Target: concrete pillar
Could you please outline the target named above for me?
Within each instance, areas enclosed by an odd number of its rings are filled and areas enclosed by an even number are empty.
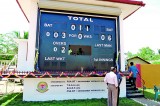
[[[18,43],[18,56],[17,67],[17,71],[27,71],[25,70],[27,67],[27,50],[28,46],[27,48],[28,44],[28,40],[26,39],[18,39],[14,40]]]
[[[29,22],[30,20],[29,24],[30,22],[29,29],[29,34],[28,45],[28,49],[27,62],[27,66],[26,71],[34,71],[34,65],[35,51],[36,37],[37,24],[37,20],[38,8],[37,1],[35,0],[31,0],[30,3],[30,15]]]
[[[121,14],[119,17],[120,30],[119,34],[120,32],[120,51],[121,49],[120,53],[121,61],[120,59],[121,65],[121,71],[125,71],[125,62],[124,49],[124,41],[123,28],[123,18]]]

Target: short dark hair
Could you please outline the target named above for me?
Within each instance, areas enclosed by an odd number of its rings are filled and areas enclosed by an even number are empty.
[[[132,62],[130,62],[131,67],[133,65],[135,64]]]

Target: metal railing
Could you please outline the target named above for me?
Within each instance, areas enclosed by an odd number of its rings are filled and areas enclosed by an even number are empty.
[[[141,86],[143,95],[144,95],[144,90],[147,88],[143,85],[145,85],[145,81],[144,80],[141,76],[139,72],[138,71],[138,75],[139,77],[141,82]]]
[[[11,68],[16,68],[17,64],[17,53],[16,55],[14,54],[0,54],[2,56],[3,55],[4,56],[13,55],[15,56],[11,59],[13,60],[0,60],[0,71],[9,71],[10,67]],[[11,67],[11,66],[12,66],[13,67]]]
[[[17,66],[17,56],[18,58],[17,54],[15,55],[14,55],[13,59],[10,61],[5,70],[5,71],[9,71],[10,67],[13,66],[14,66],[15,69]]]

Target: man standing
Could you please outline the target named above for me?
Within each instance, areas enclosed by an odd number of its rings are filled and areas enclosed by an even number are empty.
[[[136,65],[135,67],[133,62],[130,62],[131,67],[130,65],[129,70],[129,72],[133,74],[132,75],[129,80],[130,80],[130,82],[134,87],[135,91],[136,89],[136,81],[138,70],[136,67]]]
[[[117,106],[117,92],[118,82],[116,74],[114,72],[116,68],[112,67],[111,66],[111,71],[108,73],[106,75],[104,79],[104,81],[108,86],[108,106]]]
[[[72,50],[69,44],[68,55],[71,55],[72,54]]]
[[[114,72],[117,76],[118,84],[118,88],[117,95],[118,93],[117,98],[117,106],[118,106],[119,102],[120,89],[120,85],[122,80],[122,76],[120,75],[119,70],[118,72],[116,68],[114,71]]]

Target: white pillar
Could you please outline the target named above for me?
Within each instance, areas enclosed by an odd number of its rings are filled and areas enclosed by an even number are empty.
[[[120,48],[121,52],[120,50],[121,61],[120,59],[121,65],[121,71],[125,71],[125,62],[124,49],[124,41],[123,28],[123,18],[120,14],[119,18],[120,30]]]
[[[27,66],[26,71],[34,71],[34,65],[35,51],[36,37],[37,23],[37,18],[38,10],[37,1],[35,0],[31,0],[30,3],[30,15],[29,22],[30,20],[29,24],[30,22],[29,27],[29,32],[28,45],[28,49],[27,62]]]
[[[18,44],[18,56],[17,67],[17,71],[25,71],[25,70],[27,67],[26,63],[27,65],[27,46],[28,40],[24,39],[15,39],[15,40]]]

